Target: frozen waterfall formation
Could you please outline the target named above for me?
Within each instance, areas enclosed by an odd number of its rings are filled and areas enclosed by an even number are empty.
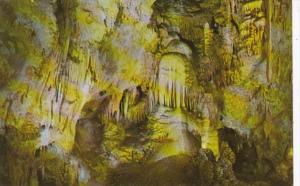
[[[155,101],[158,105],[157,111],[154,115],[158,123],[165,126],[167,131],[168,137],[172,142],[163,145],[158,154],[158,159],[182,153],[190,153],[198,147],[201,146],[209,149],[213,151],[216,157],[218,157],[218,139],[216,129],[210,125],[209,119],[206,123],[209,128],[205,131],[204,126],[204,122],[199,119],[191,119],[197,117],[190,117],[191,113],[198,111],[199,113],[204,111],[199,108],[195,107],[202,104],[197,104],[202,96],[201,89],[194,89],[198,86],[196,80],[195,73],[191,62],[192,50],[187,44],[176,39],[171,41],[167,46],[168,53],[162,55],[159,64],[155,87]],[[197,144],[192,136],[194,134],[199,135],[201,139]],[[210,142],[210,145],[205,145]]]

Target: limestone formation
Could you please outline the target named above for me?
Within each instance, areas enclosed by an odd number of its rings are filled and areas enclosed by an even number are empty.
[[[0,185],[10,186],[42,186],[147,185],[198,185],[202,186],[235,185],[274,185],[283,186],[292,184],[293,172],[292,113],[292,34],[291,1],[275,0],[0,0]]]

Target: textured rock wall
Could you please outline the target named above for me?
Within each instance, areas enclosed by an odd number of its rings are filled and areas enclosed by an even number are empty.
[[[206,166],[214,172],[215,177],[209,175],[203,176],[212,184],[228,184],[228,179],[239,185],[261,181],[267,184],[286,185],[292,182],[292,91],[291,74],[292,69],[291,36],[291,1],[269,0],[204,0],[108,0],[0,0],[0,150],[0,185],[54,185],[99,184],[104,182],[110,169],[122,163],[150,161],[160,143],[170,140],[169,134],[154,113],[159,106],[181,109],[180,114],[187,118],[187,131],[199,145],[196,149],[204,148],[212,150],[216,160],[203,161],[209,153],[200,151],[196,159],[201,170]],[[230,175],[221,174],[225,169]],[[159,113],[171,117],[170,113]],[[134,145],[125,145],[134,141]],[[186,158],[178,158],[185,162]]]

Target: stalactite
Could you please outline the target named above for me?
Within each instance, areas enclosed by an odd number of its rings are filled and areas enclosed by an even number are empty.
[[[185,106],[183,100],[182,102],[182,98],[184,95],[184,91],[186,87],[185,81],[186,81],[185,61],[179,57],[175,55],[173,57],[170,53],[170,55],[165,55],[161,60],[159,68],[158,77],[158,81],[156,85],[157,102],[164,105],[169,107],[173,107],[177,108]]]
[[[153,105],[153,101],[151,97],[151,92],[144,93],[139,86],[137,88],[135,87],[131,89],[126,89],[123,93],[123,95],[119,105],[120,105],[120,113],[123,118],[128,121],[133,121],[134,123],[138,123],[146,119],[147,114],[151,111]]]
[[[204,53],[206,56],[210,56],[212,51],[211,50],[212,44],[213,44],[212,42],[213,32],[212,32],[208,23],[205,23],[204,28]]]

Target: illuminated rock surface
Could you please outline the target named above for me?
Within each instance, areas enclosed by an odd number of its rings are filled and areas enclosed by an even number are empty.
[[[291,36],[291,1],[274,0],[85,0],[0,0],[0,185],[10,186],[45,186],[144,185],[242,185],[292,185],[293,163],[292,129]]]

